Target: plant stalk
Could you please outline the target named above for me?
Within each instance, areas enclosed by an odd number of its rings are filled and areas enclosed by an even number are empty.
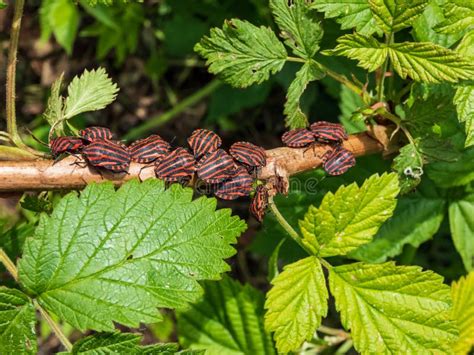
[[[17,57],[17,51],[21,25],[21,21],[24,5],[24,0],[15,0],[14,15],[10,33],[11,33],[8,57],[7,71],[6,76],[6,111],[7,129],[12,141],[16,146],[21,147],[25,146],[18,133],[16,121],[15,102],[16,97],[15,90],[16,67]]]
[[[41,315],[46,321],[67,351],[70,352],[72,351],[72,345],[68,338],[67,338],[60,327],[41,306],[36,300],[33,300],[35,307],[40,313]]]
[[[191,106],[193,106],[207,96],[214,92],[214,91],[223,84],[219,80],[215,79],[197,91],[180,102],[170,110],[160,115],[151,118],[144,122],[140,125],[130,130],[123,138],[126,140],[131,140],[139,138],[148,132],[161,126]]]
[[[272,196],[269,200],[269,205],[270,209],[281,226],[293,240],[305,250],[309,255],[313,255],[313,253],[306,247],[302,241],[302,239],[299,235],[293,228],[286,220],[280,212],[274,202],[273,198]]]
[[[11,274],[15,281],[18,281],[18,272],[16,266],[3,249],[4,248],[0,248],[0,260],[10,274]]]
[[[389,61],[390,63],[389,57],[387,57],[384,62],[382,70],[381,77],[378,84],[377,91],[377,96],[378,102],[382,102],[384,98],[384,90],[385,76],[388,69]],[[386,36],[386,40],[385,43],[387,46],[391,44],[393,39],[393,36],[394,35],[390,34]]]

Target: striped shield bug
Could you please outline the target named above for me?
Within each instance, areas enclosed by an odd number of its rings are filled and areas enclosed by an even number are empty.
[[[164,180],[168,182],[185,182],[191,178],[195,170],[195,161],[193,156],[184,148],[178,147],[158,162],[155,162],[155,173],[157,177]]]
[[[63,136],[51,139],[49,146],[52,154],[54,158],[61,154],[66,153],[77,153],[83,148],[84,144],[82,139],[76,137]]]
[[[205,129],[196,129],[192,134],[187,140],[189,145],[193,151],[196,158],[198,158],[208,153],[211,153],[215,151],[221,146],[222,142],[221,138],[217,134],[212,131]]]
[[[256,188],[254,197],[252,198],[249,209],[253,216],[260,222],[262,222],[268,205],[268,192],[267,188],[263,185],[258,185]]]
[[[236,172],[234,176],[230,179],[220,184],[215,191],[215,195],[220,198],[226,200],[233,200],[239,197],[247,196],[251,193],[253,180],[244,167],[238,167]]]
[[[90,142],[94,142],[94,141],[99,139],[104,140],[111,140],[114,138],[112,133],[110,129],[105,127],[93,126],[94,127],[89,127],[79,131],[79,136],[83,138],[85,140]]]
[[[325,154],[323,158],[323,167],[326,172],[330,175],[340,175],[346,172],[349,168],[353,167],[356,163],[353,153],[346,149],[341,146],[337,146]]]
[[[343,140],[347,140],[348,136],[344,128],[341,124],[328,122],[324,121],[319,121],[311,124],[310,128],[315,137],[317,141],[325,143],[338,143]]]
[[[303,129],[296,129],[285,132],[282,136],[282,141],[286,146],[294,148],[298,148],[307,146],[311,144],[316,140],[312,132],[306,129],[302,128]]]
[[[250,167],[262,167],[266,165],[266,157],[265,150],[261,147],[260,147],[248,142],[237,142],[232,145],[229,150],[230,155],[237,161],[246,165]]]
[[[232,157],[228,154],[222,149],[219,149],[211,153],[209,153],[205,156],[196,164],[197,174],[199,178],[207,183],[211,183],[212,184],[221,182],[232,177],[235,171],[235,165]]]
[[[170,151],[171,147],[169,143],[164,140],[158,135],[152,135],[144,139],[138,140],[132,143],[128,148],[131,156],[131,160],[138,163],[147,164],[161,159]]]
[[[97,139],[90,144],[85,146],[83,150],[83,154],[87,160],[92,166],[106,169],[115,172],[127,172],[130,164],[130,155],[126,146],[120,143],[108,140]]]

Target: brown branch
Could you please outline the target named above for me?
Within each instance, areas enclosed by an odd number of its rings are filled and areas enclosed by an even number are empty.
[[[82,189],[88,183],[108,180],[113,181],[115,185],[119,185],[128,180],[138,177],[143,180],[154,176],[153,166],[148,166],[132,163],[128,174],[119,174],[100,172],[84,163],[81,159],[72,156],[55,163],[50,160],[18,161],[0,161],[0,192],[56,190]],[[297,149],[283,147],[267,150],[267,165],[259,171],[258,178],[268,180],[279,176],[285,179],[292,175],[319,167],[322,163],[321,158],[330,147],[324,145],[315,145],[314,147]],[[388,145],[391,129],[383,126],[376,126],[376,130],[369,133],[364,133],[350,136],[348,140],[344,142],[344,146],[358,156],[366,155],[379,152],[386,152],[391,149]]]

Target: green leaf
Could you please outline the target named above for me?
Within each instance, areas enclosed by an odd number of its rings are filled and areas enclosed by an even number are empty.
[[[438,162],[430,164],[426,166],[426,172],[431,179],[440,187],[452,187],[464,185],[474,180],[474,147],[470,147],[463,152],[457,161],[453,162]]]
[[[83,338],[74,343],[74,345],[71,354],[86,354],[90,355],[109,354],[118,354],[122,353],[135,354],[139,353],[139,343],[142,337],[140,334],[114,332],[99,333],[89,336]]]
[[[358,33],[365,35],[370,35],[374,33],[381,33],[381,32],[377,25],[367,0],[319,0],[312,3],[310,6],[315,9],[324,13],[325,18],[335,18],[343,30],[355,28]]]
[[[399,149],[399,154],[393,161],[392,169],[398,174],[401,194],[407,193],[414,189],[421,181],[421,178],[423,174],[423,166],[424,162],[422,156],[418,150],[416,145],[410,143]]]
[[[273,13],[275,20],[281,31],[280,35],[284,39],[286,44],[292,49],[294,54],[306,59],[311,59],[319,49],[319,44],[323,35],[323,30],[320,23],[310,9],[306,0],[270,0],[270,7]]]
[[[60,94],[64,73],[62,73],[59,78],[55,80],[51,87],[51,92],[50,96],[48,100],[46,109],[43,114],[44,117],[50,125],[57,127],[57,131],[60,132],[63,130],[63,99]]]
[[[253,26],[250,22],[233,19],[225,22],[222,29],[216,28],[211,29],[210,36],[205,36],[195,47],[195,51],[208,60],[207,64],[211,73],[219,75],[226,82],[236,87],[246,87],[255,83],[260,83],[268,79],[270,75],[281,70],[286,60],[287,53],[283,45],[270,28]]]
[[[265,327],[270,331],[275,332],[274,336],[279,354],[298,350],[305,340],[310,340],[321,323],[321,319],[327,315],[328,306],[327,305],[328,293],[323,271],[319,261],[314,255],[285,266],[283,272],[271,281],[273,286],[267,294],[265,305],[267,312],[265,316]]]
[[[285,104],[284,112],[286,116],[285,125],[291,129],[300,128],[305,128],[308,124],[308,120],[306,115],[302,110],[300,106],[300,99],[308,84],[312,81],[321,79],[325,74],[319,67],[317,63],[313,61],[307,61],[296,74],[295,78],[289,87]]]
[[[444,7],[445,12],[444,14],[446,19],[440,24],[436,27],[436,30],[443,33],[456,34],[463,34],[469,30],[474,28],[474,3],[469,0],[449,0]]]
[[[399,31],[404,28],[409,27],[416,18],[421,15],[429,0],[413,0],[409,1],[403,0],[368,0],[370,8],[376,20],[378,25],[385,33],[389,35]]]
[[[7,8],[8,5],[2,0],[0,0],[0,10],[2,10],[6,8]]]
[[[474,270],[474,194],[467,196],[463,199],[450,202],[449,209],[449,216],[450,228],[454,244],[461,257],[466,270],[470,271]]]
[[[445,208],[445,201],[442,199],[431,199],[420,196],[399,198],[397,205],[392,217],[386,222],[382,226],[371,242],[363,245],[349,254],[349,256],[358,260],[374,263],[385,262],[387,258],[397,256],[403,251],[403,247],[408,244],[416,248],[422,243],[433,237],[438,230],[443,220]]]
[[[466,56],[474,57],[474,30],[471,30],[471,31],[467,33],[456,47],[456,51],[461,54],[461,55]]]
[[[334,194],[330,192],[326,194],[319,208],[311,206],[305,216],[304,220],[299,222],[303,237],[303,241],[314,253],[323,257],[338,255],[344,255],[364,244],[370,242],[382,224],[391,216],[396,205],[396,196],[399,191],[397,176],[393,173],[380,176],[376,174],[367,179],[360,188],[354,183],[348,186],[341,186]]]
[[[443,284],[442,277],[430,271],[422,272],[420,267],[412,266],[397,266],[392,262],[381,264],[354,263],[331,268],[329,274],[329,284],[336,303],[336,308],[341,314],[341,321],[345,329],[350,330],[356,350],[364,354],[389,354],[393,353],[416,354],[424,354],[450,351],[450,343],[457,339],[457,331],[454,322],[450,321],[451,300],[449,287]]]
[[[177,314],[179,340],[182,345],[195,349],[206,349],[206,354],[276,354],[270,334],[263,329],[263,296],[260,292],[248,285],[244,286],[228,277],[224,277],[220,282],[208,282],[203,284],[205,291],[203,298],[199,303],[194,304],[187,310]]]
[[[357,121],[353,118],[353,114],[364,106],[361,96],[346,87],[347,86],[341,85],[340,87],[340,95],[339,108],[341,112],[339,119],[343,124],[348,134],[352,134],[362,132],[366,130],[366,124],[362,121]]]
[[[229,266],[222,260],[234,254],[235,250],[230,245],[245,228],[245,223],[225,209],[216,211],[216,199],[201,198],[191,202],[193,191],[175,184],[166,190],[163,181],[151,179],[141,183],[132,180],[116,191],[111,183],[89,185],[78,197],[75,193],[68,194],[60,201],[50,216],[42,215],[34,236],[25,243],[23,258],[19,261],[19,273],[21,284],[46,308],[78,329],[114,330],[113,321],[136,328],[139,322],[152,323],[161,320],[157,307],[181,308],[199,298],[202,290],[197,280],[219,278],[219,274],[228,270]]]
[[[108,76],[104,68],[100,68],[92,71],[85,70],[81,76],[74,78],[68,87],[68,96],[65,103],[65,118],[70,118],[84,112],[99,110],[104,108],[115,100],[117,93],[119,89]]]
[[[466,141],[465,145],[466,147],[470,146],[474,144],[474,85],[468,85],[464,86],[461,86],[457,88],[453,101],[456,106],[459,121],[464,123],[466,136]]]
[[[451,285],[451,291],[453,302],[453,309],[452,311],[453,317],[456,321],[459,331],[459,340],[454,345],[454,349],[457,354],[468,354],[471,349],[474,345],[474,272],[470,272],[466,277],[462,277]]]
[[[37,354],[37,343],[35,331],[36,316],[34,307],[29,297],[18,290],[0,286],[0,353],[5,354]]]
[[[280,249],[286,240],[286,238],[284,238],[280,240],[280,241],[274,249],[268,261],[268,271],[267,280],[271,282],[275,277],[279,275],[280,271],[278,266],[279,256]]]
[[[70,56],[72,53],[73,46],[79,25],[80,17],[77,7],[71,0],[54,0],[48,8],[49,12],[48,14],[49,24],[55,37],[58,42],[66,51]]]
[[[338,44],[335,49],[321,52],[327,55],[342,55],[359,61],[360,66],[370,71],[374,71],[382,65],[388,56],[389,56],[397,73],[404,79],[409,76],[416,81],[421,81],[431,83],[436,83],[445,81],[450,82],[456,82],[462,79],[469,79],[474,73],[474,63],[465,59],[456,52],[434,44],[426,42],[410,42],[396,43],[389,45],[381,43],[371,37],[363,36],[359,34],[349,34],[341,37],[337,40]]]
[[[434,31],[435,26],[442,22],[445,18],[442,10],[450,0],[432,0],[427,5],[422,15],[416,18],[412,24],[413,28],[412,35],[417,42],[430,42],[449,48],[462,37],[462,34],[445,34]]]

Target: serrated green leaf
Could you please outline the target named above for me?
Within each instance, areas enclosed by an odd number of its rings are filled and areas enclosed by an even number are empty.
[[[339,119],[344,126],[348,134],[352,134],[362,132],[366,130],[366,124],[362,121],[357,121],[353,119],[353,114],[364,106],[362,99],[358,94],[349,89],[345,86],[341,84],[340,91],[340,95],[339,108],[341,112]]]
[[[392,34],[410,26],[415,19],[422,14],[423,11],[429,1],[427,0],[412,0],[408,1],[404,0],[368,0],[370,7],[379,27],[387,34]]]
[[[462,39],[458,45],[456,47],[456,51],[462,55],[465,56],[474,57],[474,30],[469,31],[466,35],[462,37]]]
[[[393,216],[386,222],[382,226],[371,242],[363,245],[349,254],[349,256],[358,260],[374,263],[385,262],[387,258],[397,256],[403,251],[403,247],[408,244],[416,248],[422,243],[431,238],[438,230],[443,220],[445,209],[445,201],[442,199],[429,199],[422,196],[410,197],[399,198]]]
[[[292,49],[294,54],[306,59],[311,59],[319,49],[319,44],[323,35],[323,30],[320,23],[310,9],[306,0],[270,0],[270,7],[273,13],[276,22],[281,30],[280,35],[284,39],[286,44]]]
[[[281,246],[283,245],[286,240],[286,238],[284,238],[280,240],[280,241],[274,249],[268,261],[268,269],[267,280],[270,282],[280,273],[278,264],[279,258],[279,254]]]
[[[44,111],[43,116],[47,121],[50,125],[56,127],[57,132],[62,132],[63,128],[63,99],[60,94],[64,73],[62,73],[59,78],[55,80],[51,87],[51,91],[50,96],[48,99],[46,110]]]
[[[459,159],[453,162],[438,162],[430,164],[426,166],[426,172],[430,178],[440,187],[444,187],[446,188],[464,185],[474,180],[474,146],[467,149],[460,155]]]
[[[421,16],[417,17],[412,24],[413,29],[412,34],[414,38],[417,42],[431,42],[447,48],[451,47],[462,35],[456,34],[445,34],[434,31],[435,26],[441,23],[445,18],[442,10],[450,0],[432,0],[427,5]]]
[[[35,329],[36,318],[35,314],[35,310],[30,298],[19,290],[0,286],[0,354],[37,354],[37,343]]]
[[[283,271],[271,282],[273,286],[267,294],[265,305],[266,312],[265,319],[265,326],[267,330],[275,332],[274,336],[279,354],[298,350],[305,340],[310,340],[321,323],[321,319],[327,315],[328,306],[327,305],[328,293],[322,267],[319,261],[316,257],[311,256],[286,266]]]
[[[71,352],[71,354],[85,354],[89,355],[112,354],[112,353],[119,354],[138,354],[139,350],[139,343],[142,337],[141,334],[124,333],[116,332],[104,332],[85,337],[75,342]]]
[[[452,314],[458,326],[459,332],[459,340],[455,343],[453,347],[457,355],[458,354],[468,354],[474,345],[474,272],[470,272],[466,277],[462,277],[451,285],[451,293],[453,301],[453,305]]]
[[[220,282],[208,282],[203,284],[205,291],[203,298],[200,302],[193,305],[187,310],[177,314],[179,340],[182,345],[195,349],[206,349],[206,354],[276,354],[270,334],[263,329],[263,296],[260,292],[248,285],[244,286],[228,277],[224,277]]]
[[[469,30],[474,28],[474,3],[470,0],[451,0],[446,3],[444,8],[445,12],[445,21],[444,21],[436,27],[436,30],[443,33],[454,34],[463,34]]]
[[[382,66],[388,55],[388,48],[374,38],[355,33],[356,34],[345,35],[337,39],[338,44],[333,50],[327,50],[320,52],[326,55],[332,55],[345,56],[349,58],[358,60],[361,67],[370,71],[373,71]]]
[[[370,35],[374,33],[381,33],[381,31],[378,27],[367,0],[319,0],[312,3],[310,6],[315,9],[324,13],[325,18],[335,18],[337,23],[341,24],[342,30],[355,28],[358,33],[365,35]]]
[[[71,0],[54,0],[48,8],[48,18],[50,27],[57,41],[66,51],[70,56],[72,53],[73,46],[79,25],[80,17],[77,7]]]
[[[359,34],[342,35],[338,40],[338,45],[332,50],[323,51],[322,54],[333,55],[342,55],[359,61],[360,66],[370,71],[374,71],[382,65],[388,56],[393,64],[395,70],[404,79],[409,76],[416,81],[421,81],[430,83],[447,82],[456,82],[462,79],[469,79],[474,73],[474,63],[465,59],[456,52],[434,44],[426,42],[410,42],[396,43],[389,45],[381,43],[371,37],[363,36]]]
[[[381,264],[354,263],[331,268],[329,274],[330,290],[335,299],[337,309],[341,314],[341,321],[345,329],[350,330],[356,350],[364,354],[390,354],[394,353],[413,354],[425,354],[450,351],[450,343],[457,339],[457,328],[450,318],[451,299],[449,287],[443,284],[442,277],[430,271],[422,272],[420,267],[412,266],[397,266],[392,262]]]
[[[230,245],[245,228],[245,223],[225,209],[216,211],[216,199],[201,198],[191,202],[193,191],[175,184],[166,190],[163,181],[149,179],[143,183],[131,181],[115,191],[111,183],[89,185],[78,197],[75,193],[68,194],[60,201],[50,216],[42,215],[34,236],[25,243],[23,256],[19,263],[19,273],[21,284],[47,309],[80,330],[89,329],[110,331],[114,329],[112,321],[136,327],[139,322],[152,323],[161,320],[158,307],[181,308],[198,299],[202,291],[197,281],[204,279],[217,279],[221,273],[230,269],[223,259],[235,254],[235,250]]]
[[[380,176],[376,174],[367,179],[360,188],[354,183],[348,186],[341,186],[334,194],[330,192],[326,194],[319,208],[311,206],[305,216],[304,220],[300,221],[300,226],[303,236],[303,243],[309,247],[314,253],[323,257],[338,255],[344,255],[364,244],[370,242],[382,224],[391,216],[396,205],[396,196],[399,191],[397,176],[393,173]]]
[[[281,70],[286,60],[287,53],[285,48],[271,29],[262,26],[258,27],[246,21],[233,19],[225,22],[222,29],[216,28],[211,29],[210,36],[206,36],[195,46],[194,50],[207,60],[208,69],[212,74],[217,74],[226,82],[236,87],[246,87],[255,83],[260,83],[268,79],[270,75]]]
[[[424,172],[423,169],[424,162],[422,156],[415,145],[410,143],[406,145],[399,150],[399,154],[393,161],[392,169],[398,174],[401,194],[404,194],[412,190],[421,182],[421,178]]]
[[[99,68],[96,70],[85,70],[82,75],[78,77],[76,76],[68,86],[68,96],[65,103],[64,119],[70,118],[84,112],[99,110],[104,108],[115,100],[117,93],[119,89],[108,76],[104,68]]]
[[[306,127],[308,124],[308,120],[306,115],[302,110],[299,104],[300,103],[300,99],[308,84],[312,81],[321,79],[325,74],[319,67],[317,63],[313,61],[307,61],[296,74],[295,78],[288,88],[287,99],[285,103],[284,112],[286,116],[285,125],[291,129],[302,128]]]
[[[466,197],[460,200],[451,201],[449,207],[449,216],[450,228],[454,244],[458,252],[461,256],[465,268],[468,272],[474,270],[474,194]]]
[[[459,86],[456,91],[453,101],[456,106],[459,121],[464,124],[466,136],[466,142],[465,146],[467,147],[474,144],[474,85],[467,85],[465,86]]]

